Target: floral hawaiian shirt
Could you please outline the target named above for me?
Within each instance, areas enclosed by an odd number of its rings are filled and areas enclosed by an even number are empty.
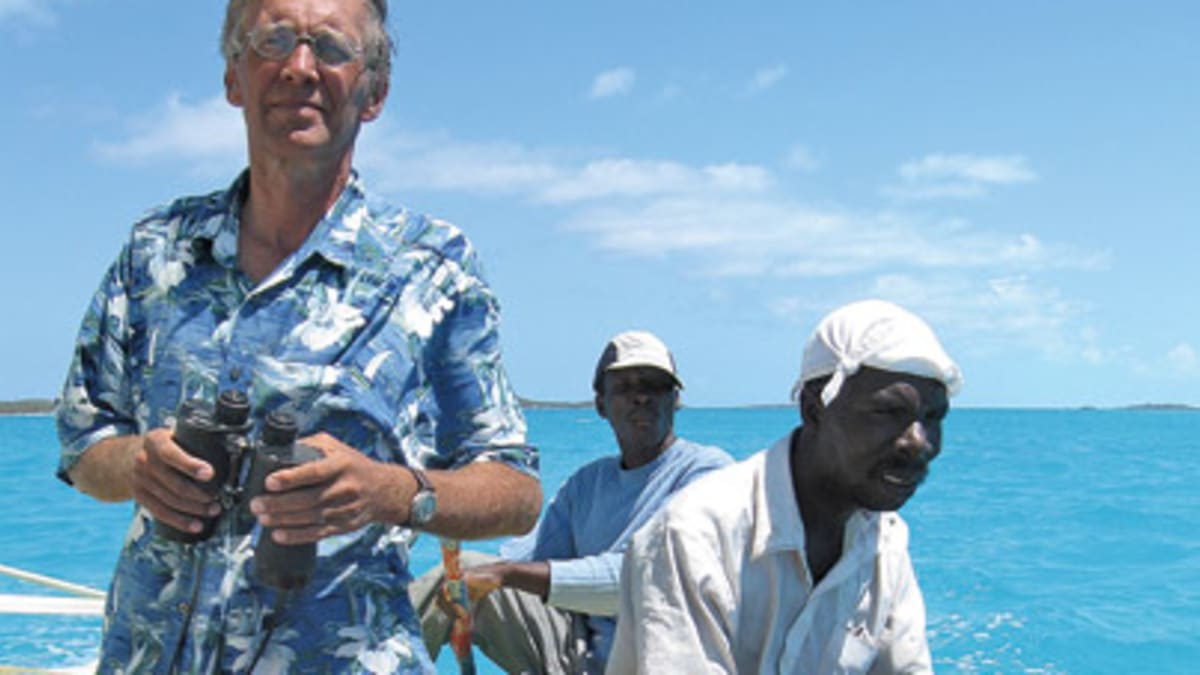
[[[142,433],[171,423],[181,401],[214,400],[220,391],[236,389],[248,395],[256,428],[269,411],[286,408],[301,416],[301,436],[323,430],[379,461],[444,469],[497,460],[536,477],[537,453],[525,440],[525,424],[500,360],[497,300],[481,277],[477,256],[461,231],[446,223],[378,204],[368,198],[356,174],[302,246],[255,286],[236,267],[239,214],[249,180],[245,172],[227,191],[176,200],[138,222],[85,314],[56,418],[62,449],[58,474],[62,480],[88,446],[111,436]],[[187,545],[156,535],[149,513],[138,506],[120,554],[107,601],[100,664],[101,672],[244,672],[253,662],[261,672],[416,672],[432,670],[408,596],[408,530],[378,523],[318,543],[315,573],[307,585],[282,597],[252,577],[253,545],[259,530],[242,509],[230,509],[207,540]]]

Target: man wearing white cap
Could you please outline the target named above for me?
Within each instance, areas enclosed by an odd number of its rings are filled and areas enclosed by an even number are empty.
[[[475,608],[474,642],[506,672],[603,673],[611,642],[621,593],[620,578],[623,552],[632,534],[653,517],[672,494],[705,473],[733,464],[729,455],[718,448],[699,445],[674,436],[674,417],[683,385],[669,349],[654,335],[640,330],[616,334],[607,344],[595,368],[593,383],[596,411],[610,423],[621,453],[589,463],[570,476],[555,496],[533,532],[502,547],[502,560],[464,551],[465,577]],[[414,603],[422,614],[423,631],[428,649],[435,657],[449,635],[449,620],[435,601],[439,569],[413,584]]]
[[[690,485],[636,535],[627,550],[622,578],[623,596],[608,673],[718,672],[743,673],[924,673],[933,670],[925,635],[925,610],[907,549],[907,527],[895,512],[913,495],[941,448],[941,422],[948,411],[948,399],[961,385],[961,374],[924,321],[893,304],[873,299],[841,307],[824,318],[808,342],[795,393],[803,423],[766,451]]]

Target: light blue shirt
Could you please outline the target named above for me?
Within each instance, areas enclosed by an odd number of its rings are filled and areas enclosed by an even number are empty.
[[[502,547],[501,554],[507,558],[550,561],[551,582],[546,604],[586,615],[591,653],[602,662],[607,659],[615,626],[615,618],[620,599],[619,583],[623,553],[631,536],[654,515],[676,491],[704,474],[732,463],[732,458],[723,450],[677,438],[669,448],[653,461],[632,470],[621,469],[619,456],[610,456],[589,463],[570,476],[559,490],[543,515],[535,531]]]
[[[256,423],[274,409],[287,408],[302,415],[301,436],[324,430],[377,461],[447,469],[478,461],[499,461],[536,477],[537,452],[525,442],[525,423],[500,361],[497,301],[481,276],[475,252],[461,232],[449,224],[371,202],[356,174],[301,247],[255,286],[237,268],[237,230],[249,176],[244,173],[228,190],[179,200],[151,212],[138,224],[102,282],[85,315],[56,417],[62,449],[58,475],[63,479],[88,446],[111,436],[142,433],[168,424],[182,400],[214,401],[219,391],[238,388],[248,394]],[[276,593],[251,577],[253,519],[227,514],[210,540],[190,546],[155,536],[150,515],[139,506],[133,518],[108,595],[100,671],[164,672],[173,660],[180,672],[244,670],[259,647]],[[268,672],[304,670],[398,672],[431,670],[406,589],[410,576],[404,529],[375,524],[320,542],[314,579],[283,606],[258,664]]]

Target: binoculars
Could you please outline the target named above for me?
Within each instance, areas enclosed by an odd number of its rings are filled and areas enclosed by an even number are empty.
[[[245,523],[254,523],[246,505],[256,496],[265,493],[265,480],[273,472],[321,459],[323,455],[314,448],[297,442],[298,423],[294,414],[280,410],[273,411],[264,419],[258,441],[251,440],[250,405],[244,393],[234,390],[221,392],[214,406],[202,401],[186,401],[178,408],[173,440],[188,453],[210,464],[214,470],[214,478],[199,485],[215,496],[222,507],[221,515],[203,519],[203,529],[197,533],[184,531],[156,521],[154,532],[170,540],[190,544],[209,539],[225,514],[244,509]],[[315,564],[316,544],[282,545],[273,541],[271,528],[263,527],[254,548],[253,573],[257,581],[281,590],[301,588],[311,577]],[[250,459],[249,471],[244,472],[243,468],[247,455]]]

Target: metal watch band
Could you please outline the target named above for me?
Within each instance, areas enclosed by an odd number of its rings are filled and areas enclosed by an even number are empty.
[[[418,485],[417,493],[426,492],[433,492],[434,489],[432,484],[423,470],[412,466],[405,466],[413,476]]]
[[[435,488],[422,469],[410,466],[405,466],[417,481],[418,489],[414,494],[410,503],[410,511],[408,524],[414,526],[421,526],[431,522],[437,507],[437,500]]]

